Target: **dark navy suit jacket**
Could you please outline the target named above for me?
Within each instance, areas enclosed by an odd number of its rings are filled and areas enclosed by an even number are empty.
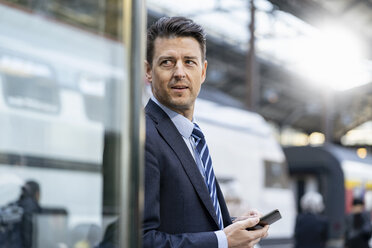
[[[146,138],[145,161],[145,203],[143,229],[143,247],[188,247],[217,248],[218,244],[214,231],[219,230],[216,214],[206,185],[193,157],[179,132],[167,114],[150,99],[145,109],[146,115]],[[217,193],[225,226],[230,225],[231,220],[221,191],[217,183]]]

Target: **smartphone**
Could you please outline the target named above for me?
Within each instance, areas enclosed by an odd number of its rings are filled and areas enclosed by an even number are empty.
[[[276,209],[261,217],[259,223],[252,227],[247,228],[247,230],[257,230],[262,228],[266,225],[268,225],[272,224],[280,219],[281,219],[281,215],[278,209]]]

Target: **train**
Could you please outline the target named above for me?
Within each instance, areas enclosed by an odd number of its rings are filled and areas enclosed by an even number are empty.
[[[329,239],[327,247],[338,248],[343,247],[345,226],[345,215],[350,214],[353,197],[365,199],[366,211],[372,211],[372,157],[368,156],[364,158],[359,157],[355,150],[337,145],[328,143],[320,146],[285,147],[284,152],[288,163],[292,187],[296,201],[296,212],[300,212],[300,199],[306,192],[311,191],[319,192],[323,196],[325,207],[324,213],[328,218],[330,222],[329,229]]]

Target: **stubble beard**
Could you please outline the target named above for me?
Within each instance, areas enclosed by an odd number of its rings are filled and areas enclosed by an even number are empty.
[[[195,99],[194,98],[184,99],[179,99],[182,97],[173,96],[169,96],[168,101],[167,101],[171,108],[185,111],[186,110],[190,110],[193,108],[195,101]]]

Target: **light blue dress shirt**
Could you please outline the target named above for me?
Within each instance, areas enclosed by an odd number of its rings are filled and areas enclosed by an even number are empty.
[[[165,111],[181,135],[184,140],[194,159],[203,178],[205,177],[204,167],[202,166],[202,162],[200,158],[198,152],[197,154],[195,143],[191,135],[195,124],[188,119],[182,115],[170,109],[163,105],[153,96],[150,98],[161,108]],[[228,248],[228,244],[226,234],[221,230],[215,231],[218,241],[218,248]]]

